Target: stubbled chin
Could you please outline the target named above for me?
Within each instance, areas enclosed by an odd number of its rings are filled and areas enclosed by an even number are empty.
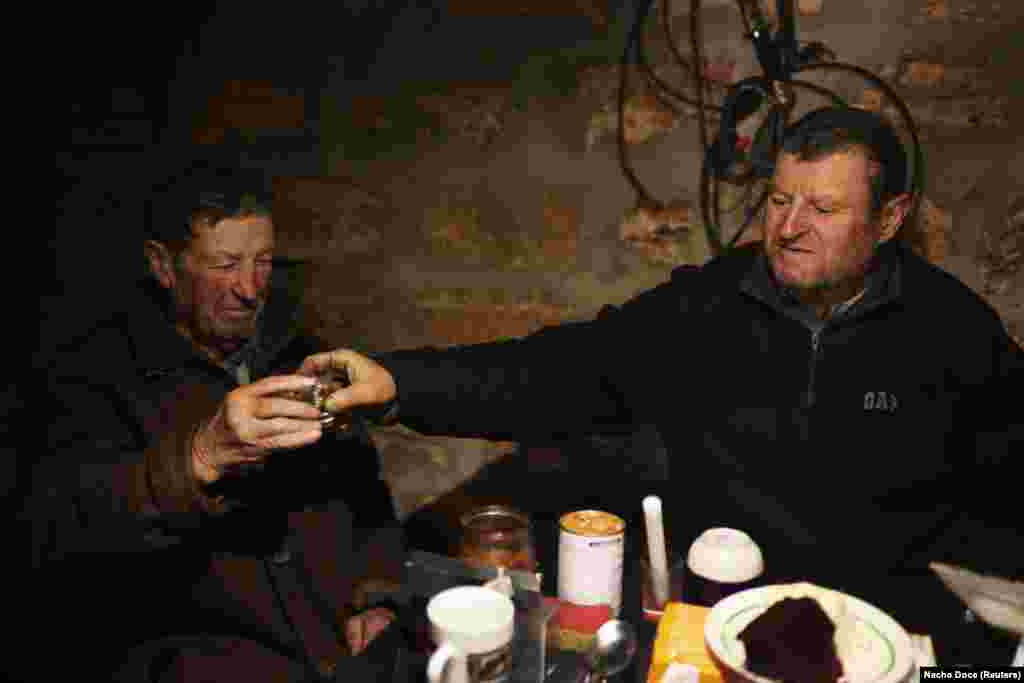
[[[781,252],[772,256],[770,262],[773,273],[777,281],[781,284],[789,286],[799,285],[803,271],[798,261],[791,253]]]
[[[251,337],[255,334],[255,322],[253,318],[240,318],[242,319],[227,320],[221,319],[214,327],[212,336],[221,338],[228,343],[234,343],[243,344]]]

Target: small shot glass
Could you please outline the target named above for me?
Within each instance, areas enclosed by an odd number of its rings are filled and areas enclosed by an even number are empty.
[[[315,383],[305,389],[286,393],[287,397],[306,402],[321,412],[320,420],[323,432],[343,432],[351,430],[353,425],[350,414],[346,412],[336,414],[328,412],[325,408],[325,403],[329,396],[339,389],[350,385],[348,374],[344,369],[329,369],[317,374]]]
[[[317,381],[311,388],[312,399],[311,404],[321,412],[320,421],[324,432],[337,432],[348,431],[352,429],[351,415],[347,412],[337,413],[328,413],[324,407],[327,399],[336,391],[350,385],[349,377],[345,369],[329,369],[317,375]]]

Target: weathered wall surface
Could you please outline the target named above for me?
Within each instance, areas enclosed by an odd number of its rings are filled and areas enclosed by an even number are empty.
[[[618,78],[615,68],[598,66],[586,71],[576,93],[535,98],[522,107],[515,88],[503,81],[450,84],[444,93],[424,93],[413,100],[422,120],[441,124],[445,135],[413,131],[410,154],[355,161],[326,149],[329,165],[321,175],[284,178],[279,186],[281,255],[309,260],[310,323],[332,344],[373,351],[412,346],[464,343],[524,335],[546,324],[591,317],[604,303],[617,303],[666,279],[673,265],[704,262],[711,254],[696,207],[700,150],[692,106],[675,113],[642,89],[631,91],[626,113],[631,162],[647,189],[667,207],[659,211],[638,210],[636,193],[623,175],[614,138],[613,92]],[[924,146],[926,191],[920,221],[907,235],[921,251],[986,296],[1020,335],[1024,330],[1020,264],[1022,243],[1022,151],[1019,118],[1023,99],[1015,74],[1021,3],[956,0],[872,0],[860,3],[801,0],[800,39],[827,44],[839,61],[865,68],[896,89],[914,114]],[[513,444],[423,438],[398,427],[378,433],[387,472],[403,515],[458,484],[482,466],[515,450]],[[732,2],[705,2],[704,31],[708,78],[718,81],[711,97],[720,99],[725,85],[759,71]],[[411,120],[395,109],[394,92],[350,93],[338,82],[336,95],[366,136],[386,139]],[[846,73],[816,71],[805,76],[861,106],[895,112],[874,83]],[[246,108],[259,98],[251,92],[211,115],[211,135],[246,126]],[[416,54],[377,63],[378,82],[397,82],[395,73],[431,69],[429,46]],[[684,74],[672,64],[662,33],[652,28],[647,42],[662,77],[687,88]],[[687,2],[679,2],[673,25],[682,52],[689,53]],[[668,455],[649,439],[639,445],[650,453],[651,472],[664,473]],[[299,114],[296,102],[277,105],[282,127]],[[600,3],[588,3],[587,15],[596,28],[616,25],[600,19]],[[492,34],[495,41],[516,40],[516,24],[508,23],[510,37]],[[823,101],[802,93],[800,107]],[[436,44],[455,39],[437,28]],[[624,445],[584,445],[608,451]]]

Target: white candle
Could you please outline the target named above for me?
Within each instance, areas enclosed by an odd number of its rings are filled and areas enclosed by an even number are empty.
[[[656,604],[660,609],[668,601],[669,582],[661,501],[659,497],[651,495],[644,498],[642,502],[645,518],[653,596]]]

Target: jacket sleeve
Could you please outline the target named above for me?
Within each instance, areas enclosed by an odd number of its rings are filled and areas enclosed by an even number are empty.
[[[393,374],[398,391],[397,420],[423,433],[511,440],[559,438],[572,435],[629,433],[635,430],[638,416],[648,416],[654,401],[673,391],[656,379],[664,373],[664,364],[681,355],[679,331],[693,319],[686,314],[698,303],[692,294],[700,290],[701,268],[686,265],[672,272],[672,281],[639,294],[622,305],[605,305],[591,321],[567,323],[546,328],[522,338],[441,349],[431,348],[386,353],[374,357]]]
[[[1021,409],[1020,393],[1024,383],[1024,353],[1008,335],[993,313],[989,319],[976,321],[972,343],[959,350],[959,366],[970,370],[961,374],[960,383],[958,441],[954,449],[962,467],[956,494],[957,519],[946,532],[943,545],[945,556],[932,558],[966,566],[976,571],[1024,580],[1024,546],[1021,542],[1020,483],[1024,478],[1024,413]]]
[[[988,537],[986,543],[992,556],[987,562],[992,571],[1024,581],[1024,545],[1021,541],[1020,486],[1024,478],[1024,403],[1021,398],[1024,387],[1024,351],[1000,327],[991,338],[992,351],[989,357],[993,360],[971,411],[975,419],[974,453],[977,479],[972,488],[978,495],[979,514],[984,518],[984,530],[975,533]]]
[[[681,293],[698,270],[673,272],[673,281],[642,293],[620,306],[605,305],[593,320],[548,326],[526,337],[444,349],[429,348],[380,354],[374,358],[394,375],[398,391],[398,421],[423,433],[519,441],[530,439],[540,440],[585,434],[623,434],[635,430],[635,413],[648,407],[660,365],[680,352],[667,346],[664,326],[685,325],[686,300]]]
[[[159,409],[166,428],[150,435],[136,413],[128,383],[110,364],[95,365],[85,356],[78,357],[50,380],[46,400],[52,410],[46,448],[30,466],[30,481],[23,511],[29,522],[34,565],[77,553],[134,553],[169,547],[180,542],[184,534],[201,526],[203,517],[222,511],[224,502],[193,479],[191,467],[191,439],[197,426],[212,415],[218,401],[204,386],[184,386]],[[103,370],[109,371],[109,379],[103,377]]]
[[[1024,451],[1024,412],[1021,408],[1020,391],[1024,384],[1024,350],[999,326],[989,340],[989,347],[984,357],[991,359],[990,365],[983,370],[983,378],[978,387],[979,398],[975,402],[979,410],[974,411],[978,425],[977,453],[983,462],[1015,466],[1019,472],[1021,456]]]
[[[599,327],[593,323],[575,323],[546,328],[526,338],[460,347],[397,352],[376,359],[393,373],[398,389],[399,421],[423,433],[504,440],[542,439],[576,433],[613,430],[631,422],[627,408],[601,369],[601,358],[606,355],[597,342]]]

